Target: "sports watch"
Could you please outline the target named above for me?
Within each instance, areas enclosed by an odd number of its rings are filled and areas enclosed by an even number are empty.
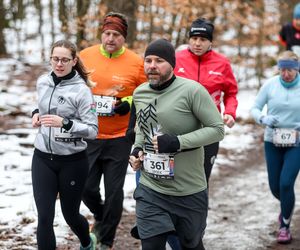
[[[62,123],[62,128],[65,128],[63,129],[68,130],[72,127],[73,123],[72,121],[67,118],[63,118]]]

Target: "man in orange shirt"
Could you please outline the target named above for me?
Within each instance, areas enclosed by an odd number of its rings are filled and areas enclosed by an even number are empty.
[[[123,205],[123,187],[128,164],[128,160],[132,144],[127,139],[125,135],[128,125],[132,94],[135,88],[146,80],[143,67],[143,59],[130,50],[124,47],[128,27],[126,17],[119,13],[110,13],[105,16],[102,28],[101,40],[101,44],[95,45],[85,49],[80,52],[80,56],[85,66],[91,73],[91,78],[97,85],[92,90],[98,115],[99,128],[98,132],[97,139],[88,141],[88,153],[90,165],[90,171],[83,197],[83,201],[94,215],[95,221],[93,231],[101,244],[101,249],[109,249],[112,247],[117,227],[122,215]],[[104,202],[101,198],[99,187],[102,175],[104,176],[105,197]]]

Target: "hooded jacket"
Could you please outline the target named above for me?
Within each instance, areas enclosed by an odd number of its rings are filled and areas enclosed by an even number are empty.
[[[51,73],[43,75],[37,80],[37,88],[39,115],[41,116],[47,114],[57,115],[69,119],[73,122],[72,127],[67,131],[59,127],[50,127],[40,126],[36,138],[34,145],[37,149],[43,152],[60,155],[68,155],[80,152],[86,149],[87,144],[82,138],[95,139],[98,131],[98,122],[96,112],[94,106],[94,101],[91,91],[79,74],[77,72],[73,78],[66,80],[62,80],[59,84],[55,85]]]

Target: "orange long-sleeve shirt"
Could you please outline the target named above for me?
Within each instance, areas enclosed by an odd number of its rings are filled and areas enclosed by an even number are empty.
[[[91,78],[97,85],[92,89],[93,95],[113,96],[119,98],[132,95],[135,88],[147,80],[144,73],[143,62],[142,58],[129,49],[123,49],[123,51],[116,56],[108,57],[101,52],[99,44],[85,49],[80,52],[80,57],[86,67],[91,73]],[[97,138],[100,139],[110,139],[125,136],[129,119],[129,114],[122,116],[116,114],[112,116],[99,116],[98,118],[99,128]]]

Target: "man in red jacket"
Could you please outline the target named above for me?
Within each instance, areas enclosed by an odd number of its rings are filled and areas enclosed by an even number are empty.
[[[174,71],[176,75],[188,78],[196,81],[203,85],[207,89],[221,113],[221,102],[223,101],[224,106],[223,117],[224,122],[230,129],[235,123],[237,105],[238,103],[236,97],[238,90],[238,86],[232,71],[229,60],[224,56],[212,50],[212,45],[214,26],[210,21],[202,18],[198,18],[192,23],[189,34],[189,48],[176,52],[176,65]],[[218,152],[219,146],[218,142],[204,147],[205,155],[205,162],[204,164],[207,182],[208,182],[214,162]]]

